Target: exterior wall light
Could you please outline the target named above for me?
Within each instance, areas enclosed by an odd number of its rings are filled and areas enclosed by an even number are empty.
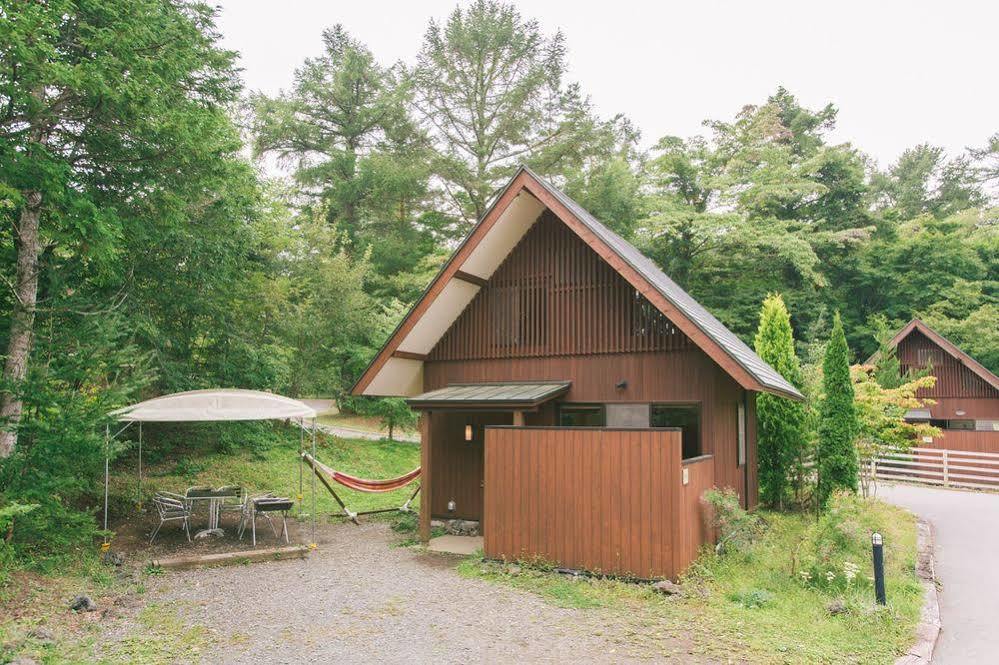
[[[466,424],[464,432],[464,439],[467,443],[473,441],[474,435],[474,428],[472,424]]]
[[[447,508],[449,512],[454,512],[456,508],[456,502],[452,499],[448,501]]]

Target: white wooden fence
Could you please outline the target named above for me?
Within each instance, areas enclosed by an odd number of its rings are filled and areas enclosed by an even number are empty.
[[[999,454],[918,447],[888,453],[879,458],[868,460],[865,464],[865,472],[879,480],[904,481],[958,487],[999,490]]]

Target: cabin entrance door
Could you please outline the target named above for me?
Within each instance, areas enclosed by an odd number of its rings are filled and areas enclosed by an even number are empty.
[[[492,425],[510,425],[513,421],[513,414],[509,412],[448,411],[441,410],[433,412],[434,426],[431,436],[431,462],[432,470],[431,495],[432,517],[436,520],[461,520],[478,522],[480,534],[485,530],[484,512],[485,455],[484,448],[486,427]]]

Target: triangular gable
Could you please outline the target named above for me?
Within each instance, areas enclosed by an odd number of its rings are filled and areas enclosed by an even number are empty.
[[[600,223],[570,198],[525,167],[521,167],[479,222],[458,248],[397,328],[352,389],[351,394],[409,396],[422,392],[422,364],[428,354],[546,207],[550,210],[740,385],[747,390],[769,392],[795,399],[804,399],[796,389],[629,243]]]
[[[920,332],[950,356],[994,388],[999,390],[999,376],[993,373],[942,335],[931,328],[916,317],[900,330],[888,343],[891,348],[895,348],[906,338],[915,331]],[[877,361],[878,353],[874,353],[866,362],[871,365]]]

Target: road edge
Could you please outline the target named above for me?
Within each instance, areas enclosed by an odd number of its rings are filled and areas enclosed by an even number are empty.
[[[906,653],[895,661],[895,665],[916,665],[929,664],[942,626],[941,622],[935,572],[934,539],[931,524],[920,517],[917,524],[917,555],[916,572],[923,586],[924,592],[924,601],[919,622],[916,629],[916,640]]]

